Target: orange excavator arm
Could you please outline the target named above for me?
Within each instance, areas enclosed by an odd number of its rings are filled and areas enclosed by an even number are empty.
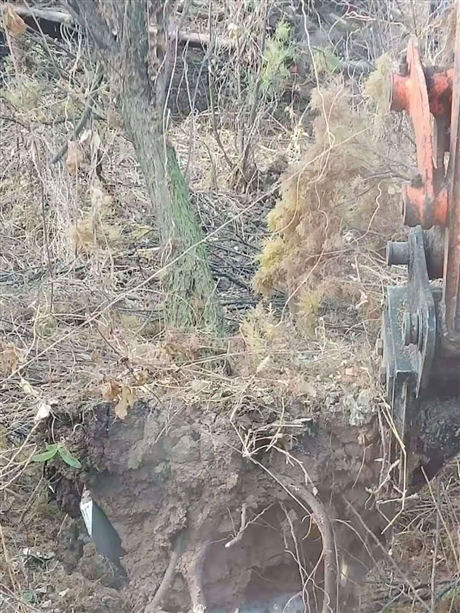
[[[410,116],[414,130],[417,153],[417,169],[412,180],[403,190],[403,223],[410,227],[408,241],[388,244],[387,259],[389,265],[406,265],[408,273],[406,286],[387,288],[380,348],[382,356],[381,379],[385,385],[388,400],[392,407],[394,420],[402,439],[407,442],[411,435],[411,428],[416,421],[421,404],[449,402],[460,396],[460,99],[460,0],[457,2],[457,29],[454,66],[444,68],[426,67],[422,64],[417,38],[411,37],[399,73],[392,76],[392,110],[405,112]]]

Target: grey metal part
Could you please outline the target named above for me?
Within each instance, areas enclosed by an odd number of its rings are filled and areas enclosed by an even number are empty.
[[[382,332],[383,344],[383,363],[385,367],[385,376],[386,396],[392,408],[395,425],[399,434],[403,439],[406,427],[406,422],[410,421],[412,413],[416,404],[416,392],[417,381],[415,347],[405,347],[402,328],[403,314],[407,310],[408,300],[408,291],[407,286],[387,288],[386,302],[384,311]]]
[[[92,538],[99,553],[108,559],[116,565],[120,565],[120,559],[124,553],[121,544],[120,536],[102,509],[93,501],[92,514]]]
[[[424,234],[423,229],[419,226],[410,230],[409,241],[409,250],[410,254],[408,270],[408,307],[411,314],[418,317],[419,323],[419,337],[416,345],[417,365],[417,384],[416,395],[420,396],[421,391],[427,388],[429,382],[436,344],[436,308],[428,275],[425,251]]]
[[[408,264],[408,285],[401,287],[388,288],[384,312],[382,333],[383,343],[383,364],[386,377],[386,390],[388,400],[392,407],[394,422],[403,441],[417,406],[417,400],[429,384],[436,347],[436,310],[433,290],[430,284],[427,267],[425,238],[423,229],[419,226],[411,229],[407,243],[392,243],[388,244],[387,259],[389,264]]]
[[[429,407],[437,407],[441,419],[442,408],[458,401],[460,390],[460,355],[457,349],[446,344],[442,327],[443,316],[442,287],[430,283],[429,265],[432,254],[439,258],[439,239],[441,235],[424,231],[418,226],[410,230],[407,243],[390,243],[387,252],[388,264],[408,265],[408,284],[402,287],[392,287],[387,289],[382,328],[382,358],[381,378],[386,387],[387,398],[392,408],[393,419],[400,438],[407,450],[415,450],[414,441],[418,441],[415,447],[420,447],[423,433],[419,432],[422,414],[435,414]],[[429,455],[434,458],[436,454],[430,447]],[[450,416],[450,423],[454,428],[454,419]],[[435,266],[431,272],[436,273]]]
[[[386,256],[388,266],[399,265],[407,265],[409,261],[409,243],[406,241],[402,242],[389,242],[387,246],[387,258]]]

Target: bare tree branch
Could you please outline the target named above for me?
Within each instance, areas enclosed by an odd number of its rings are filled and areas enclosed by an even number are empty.
[[[74,22],[79,23],[89,34],[99,48],[115,54],[118,50],[118,45],[115,37],[101,14],[98,10],[98,6],[95,0],[87,0],[83,3],[79,0],[64,0],[67,7]]]
[[[69,10],[69,12],[44,8],[42,9],[26,6],[14,6],[15,12],[22,17],[31,17],[37,20],[42,19],[69,26],[74,26],[81,22],[80,19],[81,12],[78,0],[64,0]],[[168,31],[168,37],[172,39],[176,39],[181,43],[196,47],[206,47],[211,44],[219,48],[235,48],[235,40],[231,38],[221,36],[212,38],[208,33],[196,32],[184,32],[173,28]],[[156,25],[149,25],[149,33],[157,34],[158,29]],[[113,3],[119,14],[121,6],[125,6],[120,2]],[[111,42],[107,41],[107,44],[111,45],[116,40],[111,34]],[[7,5],[3,3],[0,3],[0,12]],[[93,2],[93,0],[88,0],[88,4]]]

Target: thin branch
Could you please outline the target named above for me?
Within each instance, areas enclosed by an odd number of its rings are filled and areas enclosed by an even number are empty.
[[[51,9],[42,9],[33,7],[14,5],[13,8],[14,12],[21,17],[31,17],[35,19],[42,19],[68,25],[73,25],[76,23],[70,13],[62,11],[58,11]],[[0,12],[8,5],[6,3],[0,3]]]
[[[230,38],[219,36],[221,37],[213,37],[206,33],[184,32],[170,32],[169,35],[178,38],[179,42],[197,47],[206,47],[212,44],[214,46],[221,48],[236,48],[235,40]],[[150,30],[155,30],[155,28],[150,28]]]
[[[249,285],[229,272],[224,270],[220,266],[211,265],[211,268],[215,276],[222,277],[226,278],[234,284],[249,292],[252,290]]]
[[[243,503],[242,507],[240,527],[235,537],[225,544],[225,548],[229,548],[241,541],[245,531],[246,531],[247,527],[255,522],[266,512],[274,505],[271,504],[269,505],[251,519],[252,520],[247,521],[247,503]]]
[[[240,527],[235,537],[225,544],[225,548],[229,548],[238,543],[242,538],[247,525],[247,504],[246,502],[242,504],[241,514]]]
[[[19,120],[13,117],[8,116],[4,115],[0,115],[0,119],[6,121],[7,121],[18,124],[19,125],[25,129],[30,132],[30,127],[25,124]]]
[[[100,65],[96,74],[95,84],[92,90],[88,96],[84,111],[72,134],[71,140],[75,140],[82,131],[88,120],[92,112],[93,97],[95,92],[101,84],[103,77],[102,67],[101,69]],[[51,163],[54,164],[58,162],[67,152],[68,148],[68,140],[53,157]]]

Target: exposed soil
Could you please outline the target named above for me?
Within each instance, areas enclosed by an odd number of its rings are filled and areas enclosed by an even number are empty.
[[[137,403],[124,422],[114,418],[110,405],[100,405],[83,415],[81,424],[54,422],[54,431],[71,443],[73,453],[84,459],[87,470],[80,474],[80,480],[62,478],[57,463],[51,463],[48,473],[58,470],[53,481],[60,504],[72,516],[78,517],[78,489],[85,483],[95,500],[105,511],[120,535],[125,553],[121,562],[131,580],[125,591],[139,611],[152,599],[163,577],[178,536],[184,534],[184,552],[179,563],[179,574],[165,594],[162,609],[173,612],[199,606],[229,610],[242,605],[300,594],[314,604],[311,610],[321,610],[323,573],[321,535],[302,491],[314,491],[332,520],[337,543],[338,572],[356,582],[366,571],[365,544],[369,539],[346,505],[343,495],[366,523],[368,530],[381,528],[385,519],[376,513],[367,489],[378,481],[374,462],[380,447],[374,420],[361,430],[348,425],[345,414],[337,413],[336,424],[323,428],[313,421],[307,422],[291,449],[287,449],[270,434],[266,441],[258,440],[245,458],[242,449],[242,436],[262,422],[262,412],[244,408],[232,424],[226,412],[180,405],[166,407],[153,400]],[[305,418],[305,407],[292,410],[287,421]],[[264,418],[269,423],[277,418],[278,409],[266,407]],[[354,599],[357,594],[349,594],[346,589],[341,591],[341,600]],[[247,527],[240,533],[241,517],[246,517]]]

